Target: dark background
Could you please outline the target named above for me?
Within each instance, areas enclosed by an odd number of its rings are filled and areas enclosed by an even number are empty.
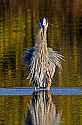
[[[44,16],[48,18],[49,25],[48,30],[48,46],[53,48],[58,51],[65,56],[65,62],[62,62],[63,70],[61,71],[56,70],[56,73],[52,83],[52,85],[59,86],[81,86],[82,82],[82,30],[82,4],[81,0],[0,0],[0,87],[10,87],[23,86],[27,86],[29,85],[25,74],[24,66],[22,63],[21,56],[25,48],[33,47],[35,39],[37,33],[39,29],[38,24],[39,19]]]

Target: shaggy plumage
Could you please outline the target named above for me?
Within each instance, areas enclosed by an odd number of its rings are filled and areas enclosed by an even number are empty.
[[[28,76],[27,78],[32,82],[35,87],[47,87],[49,82],[50,83],[51,83],[51,79],[53,78],[55,71],[56,66],[61,69],[62,68],[61,63],[62,58],[63,60],[63,56],[57,52],[55,50],[54,52],[52,48],[47,48],[47,41],[46,37],[47,38],[46,36],[48,24],[47,22],[46,25],[44,27],[40,27],[40,30],[36,38],[35,45],[34,47],[26,50],[23,54],[23,63],[25,64],[27,71],[27,76]]]

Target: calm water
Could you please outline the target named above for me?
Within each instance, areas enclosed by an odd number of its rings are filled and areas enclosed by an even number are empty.
[[[31,95],[33,96],[1,96],[0,99],[0,125],[7,125],[5,124],[12,125],[81,125],[82,123],[82,96],[58,96],[53,95],[50,93],[46,91],[41,91],[39,92],[35,92]]]
[[[63,54],[65,58],[65,62],[62,62],[63,70],[59,72],[56,68],[56,73],[52,82],[52,87],[56,86],[57,87],[82,87],[82,11],[82,7],[81,1],[73,0],[75,1],[65,0],[66,1],[60,0],[35,0],[37,1],[31,0],[0,0],[0,87],[24,87],[31,86],[26,79],[26,76],[24,66],[22,63],[21,56],[25,48],[33,47],[36,35],[38,31],[38,21],[42,15],[43,16],[47,17],[49,22],[48,35],[48,46],[53,48]],[[77,96],[71,95],[70,96],[64,95],[56,95],[46,91],[40,91],[28,96],[0,96],[0,125],[82,125],[82,95]]]

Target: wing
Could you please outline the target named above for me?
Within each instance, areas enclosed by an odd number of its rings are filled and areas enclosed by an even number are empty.
[[[53,62],[57,67],[58,65],[58,68],[62,69],[61,60],[64,60],[64,56],[63,56],[56,51],[52,51],[54,50],[52,48],[48,48],[48,56],[52,63]]]
[[[32,60],[33,54],[35,50],[34,46],[33,48],[27,49],[25,50],[22,56],[22,61],[25,66],[30,66]]]
[[[31,82],[32,75],[32,71],[31,70],[32,66],[32,62],[35,50],[34,46],[33,48],[27,49],[25,50],[22,56],[22,61],[26,68],[26,71],[27,79],[30,79]]]

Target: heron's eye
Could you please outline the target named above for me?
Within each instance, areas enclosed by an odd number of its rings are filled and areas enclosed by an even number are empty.
[[[45,17],[41,19],[40,20],[39,24],[40,28],[44,28],[46,26],[47,22]]]
[[[46,26],[46,20],[47,19],[43,18],[43,26]]]

